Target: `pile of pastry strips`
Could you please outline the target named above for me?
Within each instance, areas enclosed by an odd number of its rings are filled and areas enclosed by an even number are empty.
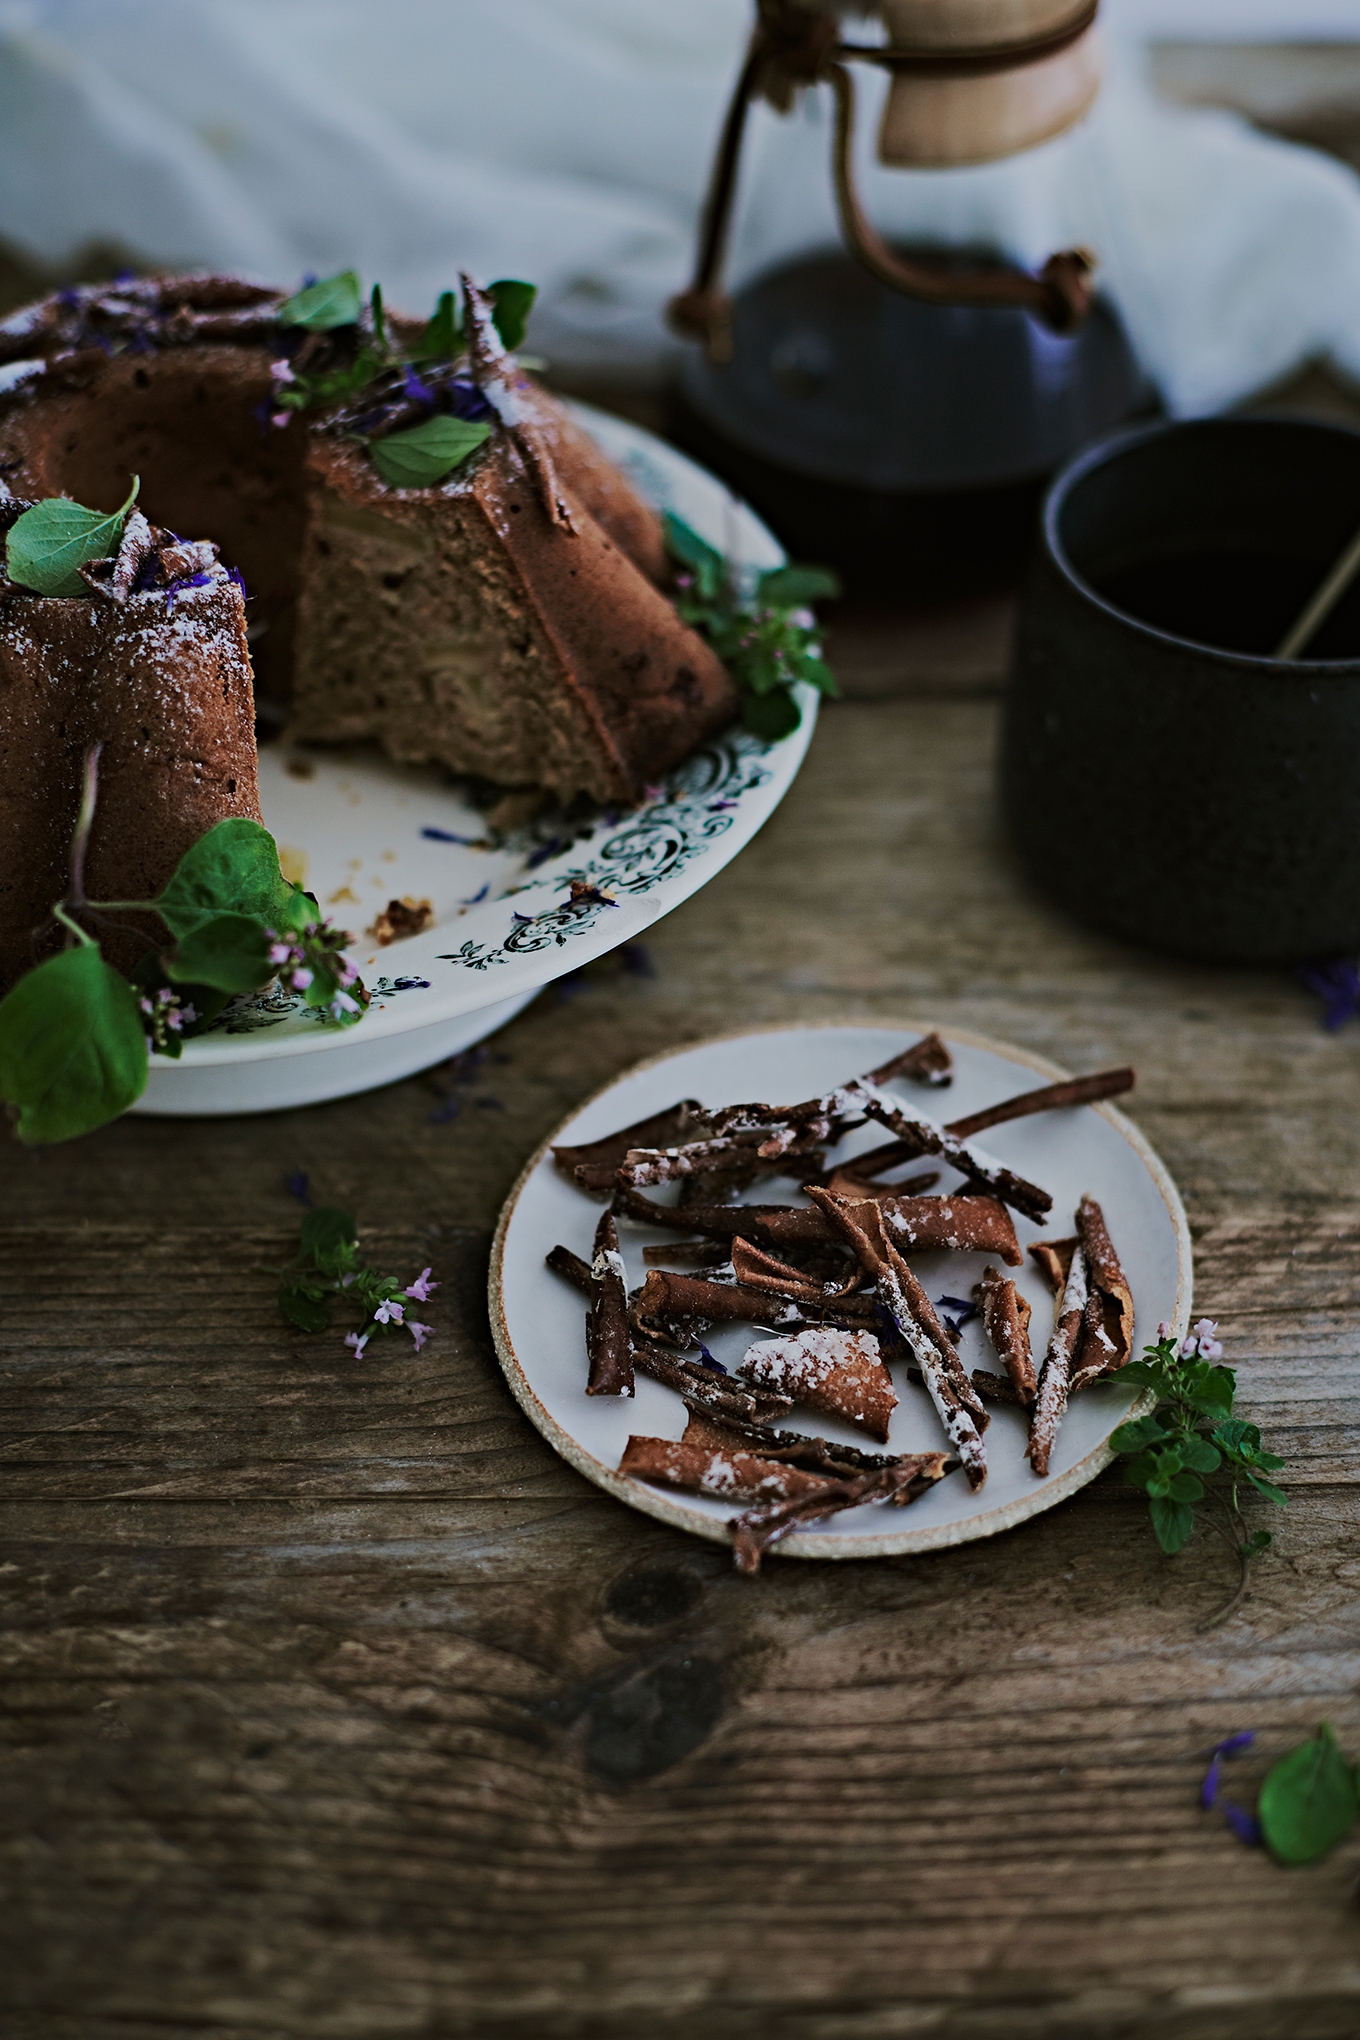
[[[677,1391],[690,1414],[682,1440],[630,1437],[619,1471],[648,1482],[753,1505],[729,1523],[739,1571],[756,1572],[764,1550],[792,1528],[870,1501],[907,1505],[959,1468],[975,1490],[986,1480],[987,1400],[1005,1400],[1028,1411],[1030,1466],[1044,1477],[1069,1396],[1120,1367],[1132,1356],[1133,1302],[1098,1203],[1083,1196],[1073,1237],[1030,1247],[1055,1296],[1055,1322],[1037,1366],[1031,1345],[1029,1304],[999,1267],[988,1265],[972,1296],[1004,1373],[965,1370],[956,1350],[957,1325],[939,1315],[907,1261],[911,1253],[942,1249],[989,1254],[1013,1269],[1023,1262],[1011,1211],[1044,1224],[1053,1200],[971,1142],[982,1129],[1037,1112],[1081,1105],[1131,1089],[1135,1073],[1124,1068],[1040,1088],[944,1126],[881,1088],[891,1080],[941,1087],[952,1081],[949,1050],[933,1033],[888,1063],[824,1095],[791,1105],[744,1104],[709,1110],[692,1099],[587,1146],[555,1148],[555,1164],[580,1190],[610,1200],[598,1223],[590,1263],[559,1244],[547,1264],[586,1295],[587,1394],[630,1397],[639,1372]],[[896,1400],[890,1366],[927,1388],[950,1449],[902,1454],[873,1453],[776,1427],[795,1405],[843,1420],[885,1445]],[[629,1295],[618,1238],[619,1220],[690,1236],[643,1252],[648,1263],[681,1262],[695,1273],[652,1265],[642,1286]],[[709,1356],[702,1338],[712,1325],[737,1320],[767,1331],[730,1373]],[[966,1179],[960,1193],[929,1195],[939,1170],[888,1182],[883,1172],[930,1156]],[[828,1149],[871,1120],[893,1137],[850,1161],[828,1165]],[[761,1176],[793,1179],[807,1203],[729,1201]],[[663,1205],[645,1191],[678,1183],[678,1202]]]

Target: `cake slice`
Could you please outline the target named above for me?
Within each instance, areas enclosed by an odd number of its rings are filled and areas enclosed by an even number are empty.
[[[99,744],[99,793],[84,865],[86,894],[95,900],[149,900],[160,891],[185,851],[219,820],[236,815],[259,821],[252,682],[242,590],[209,542],[184,542],[135,511],[126,519],[115,556],[84,564],[82,595],[41,595],[0,575],[0,770],[6,794],[0,805],[0,985],[8,985],[63,942],[50,909],[66,893],[70,848],[80,804],[85,753]],[[107,961],[129,971],[147,948],[130,921],[99,930]],[[12,498],[0,502],[0,533],[7,534],[30,504]]]

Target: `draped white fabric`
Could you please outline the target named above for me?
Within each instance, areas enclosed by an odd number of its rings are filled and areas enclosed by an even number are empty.
[[[561,362],[652,376],[675,349],[661,319],[665,297],[684,282],[710,150],[749,23],[743,0],[243,0],[0,0],[0,232],[40,263],[68,264],[93,242],[119,246],[144,263],[229,267],[281,282],[353,264],[394,302],[422,313],[459,270],[533,278],[542,290],[530,344]],[[987,245],[1034,264],[1058,246],[1091,245],[1143,361],[1176,412],[1214,410],[1320,354],[1360,378],[1360,181],[1342,165],[1258,134],[1231,114],[1171,110],[1150,93],[1135,44],[1119,42],[1120,20],[1155,11],[1161,0],[1115,0],[1110,78],[1082,128],[1006,164],[941,173],[885,171],[870,159],[882,80],[863,75],[861,176],[868,205],[884,230],[918,239]],[[827,168],[828,108],[816,92],[784,121],[762,107],[753,118],[730,275],[738,281],[781,257],[837,239]]]

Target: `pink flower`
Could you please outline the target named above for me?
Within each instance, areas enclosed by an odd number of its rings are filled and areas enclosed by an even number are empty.
[[[271,425],[276,428],[286,427],[290,420],[290,413],[284,409],[271,415]]]
[[[406,1320],[406,1327],[411,1333],[418,1353],[426,1338],[432,1335],[434,1327],[412,1320]]]
[[[293,382],[296,378],[287,359],[282,358],[271,363],[270,372],[274,381],[285,384]]]
[[[380,1303],[374,1311],[374,1322],[380,1324],[403,1323],[404,1306],[399,1300],[389,1299]]]
[[[1163,1340],[1172,1336],[1172,1326],[1164,1320],[1159,1322],[1158,1327],[1158,1339]]]
[[[362,1355],[371,1335],[368,1331],[361,1335],[352,1331],[345,1336],[345,1345],[353,1349],[354,1357],[358,1358]]]
[[[441,1285],[436,1281],[430,1281],[431,1267],[427,1266],[416,1279],[414,1283],[405,1289],[406,1296],[422,1301],[428,1300],[431,1291]]]

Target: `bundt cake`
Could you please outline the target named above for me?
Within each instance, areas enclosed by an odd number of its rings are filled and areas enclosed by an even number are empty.
[[[141,475],[141,507],[158,528],[206,534],[245,580],[257,690],[301,740],[376,740],[400,761],[431,761],[502,784],[627,803],[738,710],[737,689],[716,654],[669,602],[661,523],[556,401],[521,372],[496,331],[497,299],[465,282],[461,327],[448,297],[425,329],[384,315],[379,294],[365,305],[348,273],[292,297],[229,277],[188,277],[61,292],[0,323],[0,481],[19,502],[65,495],[87,505],[120,502],[132,474]],[[103,603],[74,602],[88,617],[49,625],[80,642],[109,627]],[[68,763],[23,768],[69,786]],[[199,602],[229,605],[240,599],[215,583]],[[236,799],[250,800],[251,775],[238,770]]]
[[[157,896],[184,853],[219,820],[239,816],[259,822],[251,671],[241,581],[218,562],[216,544],[183,541],[136,511],[110,519],[111,556],[87,561],[68,575],[81,594],[41,594],[0,576],[0,986],[16,980],[63,940],[51,909],[64,895],[88,751],[99,745],[98,797],[83,862],[85,893],[94,900],[143,901]],[[105,957],[120,969],[132,970],[148,944],[125,916],[99,930]],[[0,527],[12,571],[19,572],[10,544],[20,516],[34,506],[13,498],[0,504]]]

